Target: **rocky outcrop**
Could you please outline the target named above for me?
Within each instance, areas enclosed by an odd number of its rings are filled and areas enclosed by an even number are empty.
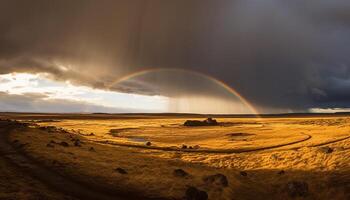
[[[202,121],[196,120],[189,120],[185,121],[184,126],[214,126],[218,125],[218,122],[214,119],[210,118],[206,118],[208,119]]]

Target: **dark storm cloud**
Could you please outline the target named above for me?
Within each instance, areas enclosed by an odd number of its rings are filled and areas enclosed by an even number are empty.
[[[66,0],[56,1],[1,1],[0,16],[0,74],[16,71],[25,72],[46,72],[60,80],[70,80],[76,83],[105,89],[113,81],[129,73],[150,67],[181,68],[197,71],[208,74],[227,83],[264,111],[268,111],[272,108],[298,111],[314,107],[350,107],[348,94],[350,69],[350,2],[345,0],[312,0],[306,1],[254,0],[250,1],[240,0],[160,0],[70,1]],[[173,89],[177,81],[166,82],[153,80],[146,83],[114,88],[129,92],[153,94],[153,88],[162,85]],[[196,84],[190,79],[180,79],[182,85],[186,85],[185,93],[193,93],[206,87],[190,87]]]

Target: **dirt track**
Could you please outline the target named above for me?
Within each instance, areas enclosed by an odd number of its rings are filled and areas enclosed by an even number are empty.
[[[164,151],[174,151],[190,153],[207,153],[224,154],[241,153],[254,152],[273,149],[287,146],[296,144],[307,141],[308,140],[312,138],[312,136],[307,134],[301,134],[306,136],[305,138],[287,143],[270,146],[257,148],[252,148],[232,149],[185,149],[181,149],[169,147],[146,146],[142,145],[126,144],[109,141],[94,141],[94,142],[112,145],[117,146],[129,147],[134,148],[148,149]]]

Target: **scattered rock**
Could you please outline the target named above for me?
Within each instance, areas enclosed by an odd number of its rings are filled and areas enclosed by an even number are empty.
[[[65,147],[69,147],[69,144],[66,142],[63,141],[59,143],[61,146]]]
[[[216,175],[205,176],[203,179],[204,182],[208,184],[214,185],[222,187],[227,187],[228,185],[228,181],[225,175],[221,174],[214,174]]]
[[[183,149],[187,149],[187,145],[182,145],[181,149],[182,148]]]
[[[146,146],[151,146],[152,144],[152,143],[148,141],[147,143],[146,141]]]
[[[123,174],[127,174],[127,171],[119,167],[115,169],[118,173]]]
[[[201,148],[200,147],[199,145],[196,145],[192,148],[197,149]]]
[[[185,121],[184,126],[214,126],[218,125],[218,123],[215,119],[209,118],[207,118],[207,119],[203,121],[195,120],[189,120]]]
[[[51,143],[49,143],[45,146],[48,147],[53,148],[55,146]]]
[[[74,146],[79,147],[81,147],[81,143],[79,139],[77,139],[76,141],[75,139]]]
[[[193,147],[191,146],[189,146],[189,149],[193,149]]]
[[[89,150],[90,151],[96,152],[95,151],[94,147],[90,147]]]
[[[94,133],[90,133],[89,136],[95,136],[95,134]]]
[[[204,191],[198,189],[194,187],[191,186],[187,188],[186,193],[185,199],[188,200],[207,200],[208,198],[208,194]]]
[[[278,175],[284,175],[286,173],[284,172],[286,171],[282,170],[278,172]]]
[[[15,143],[14,144],[19,142],[19,140],[15,139],[17,140],[15,140],[11,143]]]
[[[287,184],[287,191],[289,196],[294,198],[295,197],[306,197],[309,193],[308,184],[306,182],[300,181],[293,181],[288,183]]]
[[[173,176],[180,177],[186,177],[190,175],[185,171],[181,169],[175,169],[173,173],[175,175]]]
[[[328,154],[333,152],[333,149],[327,146],[323,147],[320,147],[319,150],[320,151],[324,153]]]
[[[248,176],[247,172],[243,171],[241,171],[240,174],[241,176],[246,177]]]

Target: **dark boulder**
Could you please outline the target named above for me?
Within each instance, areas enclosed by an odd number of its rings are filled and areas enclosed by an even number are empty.
[[[321,152],[328,154],[333,152],[334,150],[331,148],[327,146],[323,147],[320,147],[319,150]]]
[[[146,141],[146,146],[151,146],[152,144],[152,143],[148,141],[147,143]]]
[[[292,181],[286,184],[288,185],[286,186],[287,190],[289,196],[294,198],[297,197],[304,197],[308,196],[309,192],[308,184],[306,182],[300,181]]]
[[[208,198],[208,194],[204,191],[200,190],[195,187],[190,186],[190,187],[187,188],[186,193],[185,199],[188,200],[207,200]]]
[[[127,171],[119,167],[115,169],[118,173],[123,174],[127,174]]]
[[[187,145],[182,145],[181,149],[182,148],[183,149],[187,149]]]
[[[181,169],[175,169],[173,173],[175,177],[186,177],[190,175],[185,171]]]
[[[228,185],[228,180],[226,176],[222,174],[214,174],[216,175],[205,176],[203,179],[203,181],[207,184],[213,185],[221,187],[227,187]]]

